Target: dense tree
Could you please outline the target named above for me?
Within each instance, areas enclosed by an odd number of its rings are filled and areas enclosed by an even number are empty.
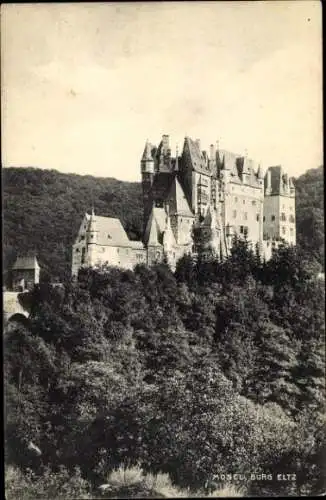
[[[183,259],[174,275],[166,263],[151,266],[137,266],[133,272],[108,267],[81,270],[77,281],[58,288],[45,284],[38,286],[25,298],[31,311],[28,328],[12,323],[5,333],[6,457],[7,463],[23,470],[27,490],[32,492],[43,474],[51,499],[52,491],[61,491],[57,480],[71,478],[72,484],[95,488],[104,483],[108,475],[120,465],[126,468],[140,464],[147,474],[168,473],[176,485],[204,492],[205,485],[213,484],[218,474],[230,472],[247,473],[249,478],[245,486],[252,493],[292,495],[296,493],[319,492],[322,488],[319,478],[322,471],[319,464],[325,445],[321,430],[324,399],[324,329],[323,286],[298,250],[281,247],[268,265],[262,264],[245,242],[237,242],[231,257],[225,262]],[[297,482],[269,482],[250,481],[250,473],[285,472],[297,473]],[[80,482],[74,467],[79,468],[86,485]],[[32,480],[25,470],[31,468],[36,476]],[[242,272],[237,271],[243,259],[245,263]],[[41,454],[30,454],[39,448]]]

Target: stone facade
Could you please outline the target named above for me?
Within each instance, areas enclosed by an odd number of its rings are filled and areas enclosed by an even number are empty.
[[[12,269],[12,290],[16,292],[33,289],[34,285],[39,283],[40,277],[40,267],[35,256],[30,257],[18,257]]]
[[[211,145],[208,153],[201,149],[200,141],[185,137],[182,152],[172,155],[168,135],[163,135],[158,146],[146,142],[140,165],[142,182],[144,227],[142,242],[131,242],[118,219],[85,214],[73,248],[72,263],[72,274],[76,276],[80,267],[106,264],[132,269],[136,263],[152,264],[166,259],[174,270],[178,259],[184,255],[201,252],[205,255],[214,255],[222,259],[229,254],[235,236],[247,239],[252,246],[257,246],[262,256],[267,259],[271,256],[273,248],[277,247],[283,239],[294,246],[296,242],[295,219],[295,188],[292,179],[285,174],[280,166],[268,168],[264,177],[261,167],[248,157],[220,149],[218,145]]]

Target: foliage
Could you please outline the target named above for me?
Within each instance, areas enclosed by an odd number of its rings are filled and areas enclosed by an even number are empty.
[[[31,312],[28,328],[13,324],[4,334],[4,362],[6,417],[6,464],[16,471],[8,488],[19,493],[19,483],[25,485],[26,497],[32,499],[36,486],[44,475],[44,488],[49,488],[49,496],[39,487],[47,499],[56,490],[59,497],[61,476],[83,484],[80,495],[92,494],[92,498],[146,495],[154,494],[148,482],[161,478],[165,486],[156,491],[157,496],[220,495],[227,483],[215,477],[230,473],[247,474],[247,481],[229,483],[238,493],[243,486],[248,494],[287,495],[321,493],[322,457],[325,450],[324,423],[324,326],[323,287],[299,249],[282,246],[268,263],[261,263],[245,242],[238,241],[227,261],[193,259],[188,256],[179,262],[174,275],[165,263],[149,267],[141,265],[129,272],[108,267],[81,270],[77,281],[59,289],[47,284],[38,285],[27,297]],[[296,481],[260,481],[250,479],[251,473],[285,473],[296,474]],[[40,448],[41,455],[33,455],[29,442]],[[110,485],[102,495],[100,485]]]
[[[20,168],[12,167],[3,169],[2,178],[4,188],[3,192],[4,232],[4,270],[8,271],[18,254],[23,255],[34,251],[37,255],[43,272],[42,278],[62,281],[70,275],[71,263],[71,247],[76,236],[83,216],[86,211],[90,212],[93,204],[96,213],[104,216],[119,217],[131,239],[140,239],[142,231],[142,218],[141,187],[140,183],[123,182],[112,178],[100,178],[70,174],[64,174],[54,170],[46,170],[35,168]]]
[[[324,261],[325,257],[324,250],[324,240],[325,236],[324,227],[324,168],[321,166],[317,168],[309,170],[298,178],[295,183],[296,191],[296,206],[297,228],[297,241],[299,245],[311,259],[315,259],[324,269]]]

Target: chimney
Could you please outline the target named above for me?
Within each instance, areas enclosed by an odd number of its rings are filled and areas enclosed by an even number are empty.
[[[216,155],[215,147],[212,143],[210,146],[210,160],[215,160],[215,153]]]

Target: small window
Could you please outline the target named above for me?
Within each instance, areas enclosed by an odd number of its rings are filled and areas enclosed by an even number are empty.
[[[256,205],[256,201],[254,200],[252,200],[252,205],[255,206]]]
[[[286,234],[286,229],[283,225],[282,228],[282,234]]]
[[[275,221],[275,215],[272,215],[271,218],[272,221]]]
[[[238,198],[236,196],[235,198],[235,203],[237,203],[238,202]]]
[[[108,234],[107,237],[108,239],[112,239],[110,234]]]
[[[233,213],[233,218],[236,218],[237,214],[236,210],[234,210]]]
[[[290,216],[290,222],[293,223],[295,222],[295,219],[292,213]]]
[[[81,235],[80,240],[82,240],[80,241],[85,240],[85,235]]]
[[[244,220],[248,220],[248,216],[247,212],[244,212],[243,216],[244,214]]]
[[[290,228],[290,233],[292,236],[294,232],[293,228]]]
[[[85,262],[85,252],[86,252],[85,248],[82,248],[82,250],[81,263],[84,264]]]
[[[76,248],[75,252],[78,253],[80,252],[79,248]]]
[[[284,211],[281,215],[281,219],[282,221],[286,221],[286,217]]]
[[[243,198],[243,204],[247,203],[246,202],[245,198],[244,200]]]
[[[260,219],[260,214],[256,214],[256,220],[259,221]]]
[[[247,236],[248,234],[248,227],[246,226],[244,226],[244,235]]]
[[[263,221],[264,223],[266,219],[264,215],[263,217]]]
[[[119,248],[117,248],[117,253],[119,253]]]

